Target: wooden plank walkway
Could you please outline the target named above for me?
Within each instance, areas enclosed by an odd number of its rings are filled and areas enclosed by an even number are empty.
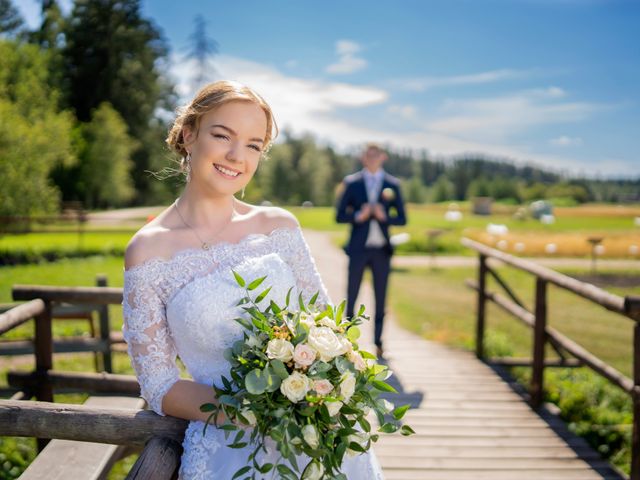
[[[384,332],[385,358],[395,375],[389,380],[401,394],[388,398],[398,404],[411,403],[413,407],[405,417],[417,434],[410,437],[395,435],[384,436],[374,447],[387,480],[566,480],[619,479],[623,478],[584,441],[570,433],[564,423],[548,412],[538,413],[530,409],[519,392],[519,388],[490,367],[477,359],[473,353],[427,341],[397,326],[391,315],[387,315]],[[326,235],[306,230],[305,235],[330,294],[335,301],[346,296],[346,256],[333,246]],[[359,301],[366,304],[369,312],[373,312],[372,291],[364,282]],[[364,328],[362,340],[372,342],[372,328]]]

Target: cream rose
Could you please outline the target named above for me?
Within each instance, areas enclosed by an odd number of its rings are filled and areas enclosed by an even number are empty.
[[[346,347],[337,335],[328,327],[321,326],[319,327],[312,327],[309,332],[308,340],[308,344],[317,351],[322,361],[328,362],[337,356],[344,354],[346,351]]]
[[[370,436],[363,432],[360,432],[347,436],[348,443],[354,442],[358,444],[363,448],[365,448]],[[361,454],[362,452],[355,451],[348,448],[346,452],[348,456],[352,457]]]
[[[279,338],[268,341],[267,348],[266,352],[268,357],[272,359],[277,359],[286,362],[290,361],[293,357],[294,351],[294,347],[289,341]]]
[[[354,351],[348,352],[347,358],[353,363],[357,371],[364,371],[367,367],[365,362],[362,356],[358,353]]]
[[[240,413],[247,421],[247,425],[254,426],[256,425],[257,421],[255,414],[250,410],[248,409],[244,409],[240,411]]]
[[[340,386],[340,392],[346,402],[348,402],[351,397],[355,393],[356,380],[355,376],[349,370],[342,375]]]
[[[325,379],[321,379],[319,380],[315,380],[313,383],[313,390],[314,390],[320,395],[326,395],[330,393],[333,389],[333,386],[329,380]]]
[[[315,350],[306,344],[301,343],[296,346],[294,350],[293,359],[297,366],[303,367],[307,367],[311,365],[314,361],[316,357],[316,353]]]
[[[302,476],[302,480],[320,480],[324,477],[325,470],[324,466],[317,460],[312,460],[307,466],[303,472]]]
[[[330,416],[334,416],[335,415],[339,412],[343,405],[343,402],[339,401],[335,401],[333,402],[326,402],[325,404],[328,410]]]
[[[291,402],[295,403],[305,398],[306,395],[311,388],[311,380],[307,376],[296,371],[295,371],[284,380],[283,380],[280,386],[280,390]]]
[[[317,448],[319,445],[319,438],[316,429],[313,425],[309,424],[302,427],[302,433],[304,441],[313,449]]]
[[[340,328],[333,319],[332,319],[328,317],[324,317],[318,321],[319,326],[324,326],[330,328],[335,331],[338,331]]]
[[[310,328],[316,325],[315,320],[315,318],[309,314],[305,312],[301,312],[300,315],[299,319],[301,324],[308,326]]]

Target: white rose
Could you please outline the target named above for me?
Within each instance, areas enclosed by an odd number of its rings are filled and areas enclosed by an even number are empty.
[[[367,367],[365,362],[362,356],[357,352],[351,351],[352,352],[348,352],[347,356],[349,360],[353,363],[357,371],[364,371]]]
[[[340,385],[340,392],[346,402],[348,402],[351,397],[355,393],[356,380],[355,376],[349,370],[342,375],[342,379]]]
[[[382,403],[382,407],[387,413],[392,411],[395,407],[394,404],[385,399],[382,399],[381,402]]]
[[[255,415],[251,410],[247,409],[240,410],[240,414],[247,420],[247,424],[251,426],[255,426],[257,422],[256,416]]]
[[[318,325],[328,327],[337,332],[340,328],[333,319],[332,319],[328,317],[324,317],[318,321]]]
[[[277,359],[286,362],[290,361],[293,357],[294,352],[294,348],[292,344],[288,341],[280,338],[276,338],[269,341],[267,345],[267,353],[268,357],[272,359]]]
[[[346,337],[341,339],[345,347],[347,353],[353,352],[353,345],[351,341],[347,338]]]
[[[316,353],[315,350],[306,344],[301,343],[296,346],[294,350],[293,359],[298,366],[307,367],[311,365],[314,361],[316,357]]]
[[[359,433],[356,433],[348,436],[347,439],[348,443],[354,442],[358,444],[363,448],[365,448],[369,438],[367,434],[363,432]],[[355,451],[347,448],[347,454],[351,457],[362,454],[362,452]]]
[[[346,348],[342,341],[338,337],[329,327],[319,326],[321,327],[311,327],[308,338],[308,344],[317,351],[322,361],[328,362],[335,357],[343,354],[346,352]]]
[[[313,384],[313,390],[314,390],[320,395],[326,395],[330,393],[333,389],[333,386],[329,380],[325,379],[321,379],[319,380],[315,380]]]
[[[295,371],[284,380],[283,380],[280,386],[280,390],[290,401],[295,403],[305,398],[306,395],[311,388],[311,380],[307,376],[296,371]]]
[[[317,448],[319,445],[319,441],[318,434],[315,427],[309,423],[302,428],[302,433],[304,441],[313,449]]]
[[[302,480],[321,480],[325,472],[324,466],[317,460],[312,460],[307,466],[304,470],[302,476]]]
[[[325,404],[328,410],[330,416],[334,416],[335,415],[339,412],[343,405],[343,402],[337,401],[333,401],[335,402],[326,402]]]
[[[316,325],[315,320],[315,318],[309,314],[301,311],[299,319],[301,324],[305,325],[310,328]]]

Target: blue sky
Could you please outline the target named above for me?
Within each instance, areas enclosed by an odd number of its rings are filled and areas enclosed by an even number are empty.
[[[195,1],[143,0],[143,12],[161,28],[172,49],[172,73],[185,99],[193,94],[193,63],[183,58],[196,14],[202,14],[208,23],[208,34],[219,43],[219,55],[212,60],[211,79],[232,78],[253,86],[273,105],[279,125],[297,133],[308,132],[342,150],[351,150],[366,141],[378,141],[398,147],[426,148],[432,156],[444,158],[464,153],[480,153],[591,176],[640,176],[640,2],[633,0],[557,0],[339,1]],[[19,7],[30,24],[38,22],[39,1],[19,0]],[[71,1],[60,2],[68,10]]]

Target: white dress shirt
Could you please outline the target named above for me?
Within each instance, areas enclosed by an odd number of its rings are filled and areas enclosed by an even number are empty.
[[[367,193],[368,201],[372,206],[377,203],[379,199],[385,173],[383,169],[380,169],[373,173],[366,169],[363,169],[363,176]],[[377,220],[372,217],[369,220],[369,229],[365,247],[382,247],[386,245],[387,241]]]

